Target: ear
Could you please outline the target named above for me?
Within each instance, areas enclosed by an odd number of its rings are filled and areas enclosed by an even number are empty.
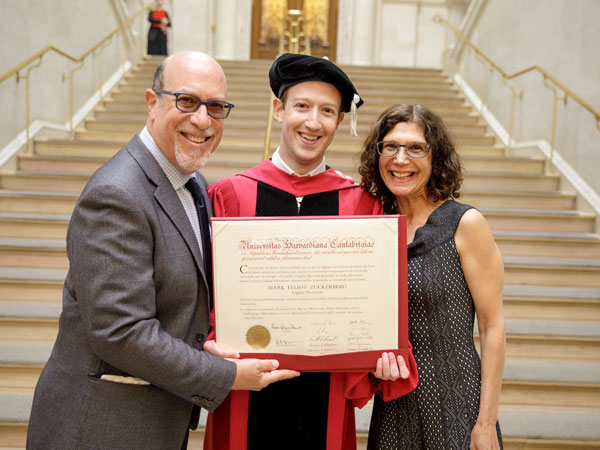
[[[344,112],[341,112],[338,119],[336,127],[336,131],[337,129],[342,122],[344,118]]]
[[[158,102],[158,94],[151,89],[146,89],[145,94],[148,109],[149,117],[150,120],[154,120],[155,110],[156,107]]]
[[[282,102],[280,99],[276,98],[274,99],[273,100],[273,105],[276,119],[281,123],[283,122],[283,111],[284,107]]]

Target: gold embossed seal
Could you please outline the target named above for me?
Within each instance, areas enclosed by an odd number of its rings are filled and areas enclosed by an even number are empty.
[[[253,348],[257,350],[261,350],[267,347],[271,340],[271,336],[269,330],[265,327],[261,325],[256,325],[249,328],[246,334],[246,342]]]

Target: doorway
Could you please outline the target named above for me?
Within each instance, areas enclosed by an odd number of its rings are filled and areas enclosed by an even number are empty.
[[[287,23],[285,19],[288,10],[302,10],[304,21],[302,31],[308,35],[308,43],[311,55],[319,57],[327,56],[331,60],[335,61],[336,49],[338,0],[253,0],[252,19],[252,35],[251,58],[271,60],[275,59],[279,53],[282,38],[287,52],[288,37],[282,35]],[[300,42],[300,52],[304,53],[307,43],[303,38]]]

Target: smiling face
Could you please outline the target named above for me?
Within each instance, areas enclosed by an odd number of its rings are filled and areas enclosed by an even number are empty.
[[[414,199],[420,197],[428,198],[427,185],[432,173],[432,151],[423,159],[412,159],[407,156],[403,148],[395,157],[379,157],[379,169],[382,179],[389,190],[397,197],[400,203],[403,199]],[[383,137],[382,141],[394,141],[399,144],[404,145],[411,143],[427,143],[423,129],[414,123],[406,122],[399,122]]]
[[[146,95],[149,113],[147,128],[159,148],[172,163],[185,173],[191,173],[203,167],[211,154],[217,147],[222,137],[224,120],[209,117],[205,104],[193,113],[184,113],[176,108],[175,97],[163,94],[159,95],[148,88]],[[209,56],[201,53],[189,52],[174,55],[164,61],[163,89],[173,92],[182,92],[196,95],[202,100],[225,100],[227,92],[225,76],[219,64]]]
[[[282,128],[279,153],[283,161],[298,174],[305,174],[318,167],[322,160],[326,150],[333,139],[336,131],[343,118],[343,113],[340,113],[341,97],[337,89],[331,84],[318,81],[307,81],[292,86],[287,89],[284,96],[285,106],[280,99],[274,99],[274,107],[277,118],[282,124]]]

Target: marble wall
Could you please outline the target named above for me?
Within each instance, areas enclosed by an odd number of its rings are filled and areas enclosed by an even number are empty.
[[[446,0],[426,0],[422,1],[406,0],[340,0],[339,12],[338,43],[337,62],[346,64],[416,67],[441,67],[442,61],[441,57],[444,44],[444,30],[431,20],[435,13],[447,18]]]
[[[4,18],[0,32],[1,59],[0,64],[0,76],[47,46],[51,45],[77,58],[120,25],[119,17],[126,12],[132,14],[143,6],[139,0],[122,0],[118,3],[112,0],[88,2],[75,2],[71,0],[1,0],[0,4]],[[30,77],[31,119],[47,121],[65,125],[69,115],[69,83],[63,79],[63,74],[68,74],[76,64],[51,51],[45,55],[40,66],[32,71]],[[104,81],[115,72],[122,62],[122,42],[119,36],[103,49],[102,54],[92,55],[86,59],[82,69],[74,73],[74,111],[81,107],[98,88],[102,77]],[[0,84],[0,113],[4,119],[0,122],[0,149],[25,128],[26,98],[25,80],[13,76]],[[136,29],[136,36],[128,35],[125,40],[128,47],[137,42],[142,29],[142,21]],[[26,70],[20,73],[26,75]]]
[[[471,36],[472,41],[507,73],[512,74],[535,65],[539,65],[600,112],[600,67],[597,62],[600,51],[600,28],[597,23],[600,16],[600,3],[596,0],[501,0],[489,0],[483,9]],[[556,149],[575,169],[596,192],[600,192],[600,179],[597,175],[600,164],[600,132],[596,128],[596,122],[592,115],[569,98],[566,103],[560,101],[557,108]],[[515,79],[512,83],[519,91],[523,91],[523,99],[517,102],[513,138],[518,141],[551,140],[553,97],[552,91],[544,87],[543,76],[535,71]],[[487,72],[485,95],[489,108],[505,127],[509,129],[510,91],[495,72]],[[481,95],[482,67],[474,58],[468,54],[465,59],[465,76],[473,88]]]

